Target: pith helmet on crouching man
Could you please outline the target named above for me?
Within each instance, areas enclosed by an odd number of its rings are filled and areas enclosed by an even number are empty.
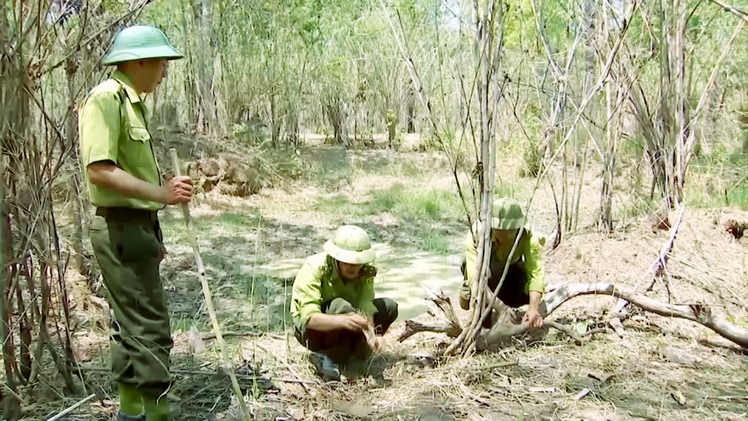
[[[376,255],[373,249],[368,235],[364,230],[357,226],[351,225],[345,225],[338,228],[333,237],[324,244],[323,249],[332,257],[336,260],[342,262],[355,265],[372,263],[375,259]]]
[[[503,197],[505,198],[499,198],[494,201],[492,207],[492,213],[491,228],[494,230],[519,230],[525,225],[526,219],[520,203],[516,199]]]
[[[375,296],[374,285],[377,270],[372,264],[376,256],[368,234],[362,228],[352,225],[343,225],[338,228],[330,239],[324,243],[322,252],[309,257],[297,275],[293,285],[291,311],[296,329],[295,335],[299,342],[312,352],[311,357],[322,377],[335,379],[340,377],[338,363],[350,367],[350,363],[368,358],[373,350],[380,349],[384,343],[382,336],[398,316],[398,305],[394,300]]]

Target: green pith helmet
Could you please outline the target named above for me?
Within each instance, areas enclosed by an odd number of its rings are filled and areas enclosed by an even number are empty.
[[[499,198],[494,201],[492,211],[492,220],[491,225],[492,229],[501,230],[513,230],[522,228],[525,224],[525,219],[521,205],[517,200],[509,198]]]
[[[178,59],[184,56],[172,46],[163,32],[159,29],[153,26],[141,25],[135,25],[122,30],[117,34],[109,51],[104,57],[102,61],[103,65],[112,65],[123,62],[135,60],[148,59]]]
[[[332,239],[328,240],[324,245],[324,249],[328,255],[341,262],[352,264],[366,264],[372,262],[375,258],[375,253],[371,246],[369,238],[366,232],[359,227],[351,225],[344,225],[337,229]]]

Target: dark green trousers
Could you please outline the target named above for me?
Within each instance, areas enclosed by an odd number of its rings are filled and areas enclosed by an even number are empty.
[[[116,382],[137,386],[145,396],[162,394],[169,386],[171,382],[169,371],[170,365],[170,352],[174,342],[171,337],[168,307],[159,272],[159,268],[163,255],[162,237],[156,212],[139,211],[131,209],[113,208],[98,208],[90,229],[91,244],[103,276],[106,296],[112,313],[111,369]]]
[[[338,363],[344,363],[354,356],[361,359],[365,359],[372,353],[363,332],[354,332],[343,329],[326,332],[322,332],[309,329],[305,327],[296,327],[295,334],[297,340],[311,351],[327,355]],[[398,305],[394,300],[387,298],[376,298],[373,302],[377,310],[373,318],[375,332],[380,335],[385,333],[398,316]],[[337,298],[322,304],[321,309],[324,314],[348,314],[356,311],[353,305],[342,298]]]

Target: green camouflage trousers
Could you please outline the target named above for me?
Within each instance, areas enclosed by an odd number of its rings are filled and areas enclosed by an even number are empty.
[[[103,276],[106,296],[112,312],[111,363],[112,374],[117,382],[135,386],[145,395],[161,394],[169,387],[171,380],[169,372],[170,364],[170,352],[174,342],[171,337],[168,307],[158,269],[164,253],[161,232],[156,212],[117,208],[98,208],[90,229],[91,244]]]

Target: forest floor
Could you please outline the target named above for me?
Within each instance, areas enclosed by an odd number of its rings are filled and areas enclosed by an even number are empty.
[[[254,419],[263,420],[564,420],[748,420],[748,356],[712,332],[691,322],[642,313],[624,322],[625,334],[601,333],[580,345],[553,329],[538,339],[520,338],[501,351],[462,358],[433,358],[449,340],[444,334],[421,333],[398,343],[406,319],[426,321],[440,318],[424,298],[422,283],[445,292],[455,304],[467,223],[447,159],[437,152],[420,152],[404,143],[398,152],[383,149],[347,150],[332,145],[308,144],[298,151],[304,177],[242,198],[221,193],[218,189],[197,195],[191,210],[206,272],[230,356]],[[387,334],[387,344],[361,377],[325,383],[316,375],[305,350],[294,338],[288,311],[292,280],[306,257],[319,252],[336,227],[347,222],[366,228],[377,250],[377,294],[392,297],[400,303],[400,317]],[[169,295],[175,347],[171,353],[176,380],[171,394],[182,420],[240,420],[228,377],[219,369],[220,351],[214,339],[184,222],[178,207],[169,207],[161,216],[168,254],[162,266],[162,277]],[[645,274],[671,232],[651,228],[646,207],[631,185],[616,185],[617,230],[609,234],[599,233],[594,224],[599,195],[599,176],[592,169],[581,187],[578,228],[555,249],[546,248],[544,258],[547,283],[608,282],[633,288],[650,283]],[[706,302],[734,324],[748,328],[748,241],[734,239],[722,230],[721,222],[728,217],[748,221],[747,202],[741,207],[687,207],[667,268],[674,303]],[[76,352],[88,392],[104,393],[67,419],[111,419],[118,405],[108,373],[107,312],[95,306],[77,310]],[[564,320],[580,331],[594,327],[600,315],[616,303],[610,296],[571,299],[549,318]],[[527,200],[536,180],[519,176],[522,163],[514,153],[500,154],[498,192]],[[539,233],[550,234],[555,228],[555,206],[548,182],[539,186],[529,216]],[[70,397],[42,405],[34,418],[48,417],[81,398]],[[625,173],[647,170],[623,162],[621,180],[631,180]],[[664,290],[659,283],[650,296],[666,301]],[[468,313],[456,307],[458,316],[464,320]]]

